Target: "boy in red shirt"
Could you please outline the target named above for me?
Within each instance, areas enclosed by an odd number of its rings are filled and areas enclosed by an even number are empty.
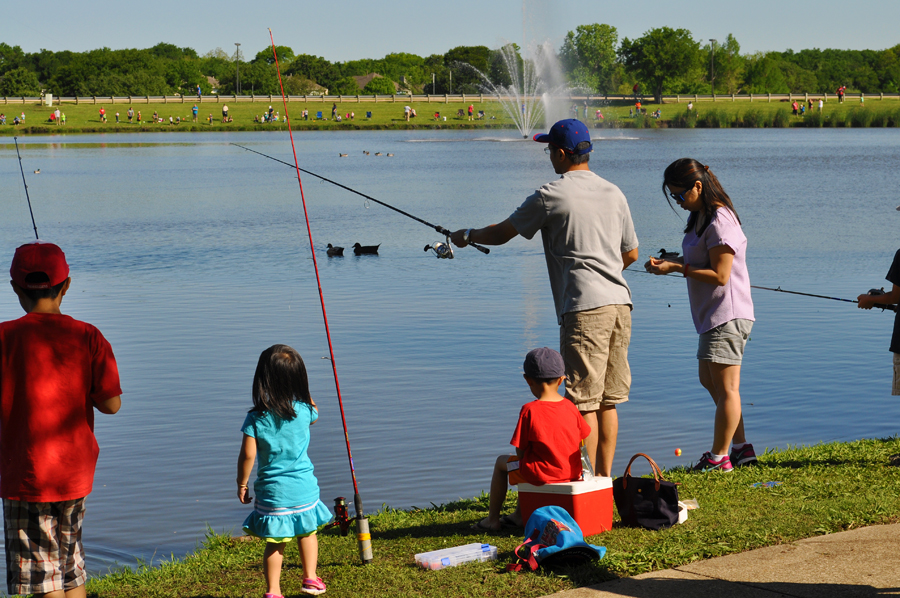
[[[590,428],[572,402],[561,396],[557,390],[565,380],[565,367],[562,356],[555,350],[544,347],[529,351],[523,364],[524,378],[536,400],[522,406],[516,428],[510,443],[516,447],[516,456],[502,455],[496,460],[490,488],[489,516],[472,526],[479,530],[498,530],[504,525],[523,526],[519,508],[511,515],[499,517],[508,489],[507,479],[513,485],[524,482],[534,485],[579,480],[582,474],[580,444],[590,433]]]
[[[110,344],[95,327],[60,313],[60,304],[71,282],[65,256],[58,246],[38,241],[17,248],[10,271],[12,286],[26,315],[16,320],[0,323],[0,495],[3,501],[8,590],[10,594],[31,594],[53,598],[84,598],[86,575],[81,537],[85,497],[90,493],[99,449],[93,432],[94,410],[113,415],[121,406],[118,370]]]

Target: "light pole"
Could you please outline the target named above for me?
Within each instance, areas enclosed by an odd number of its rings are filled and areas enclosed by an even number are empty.
[[[452,70],[449,70],[448,68],[449,76],[449,93],[452,94]]]
[[[711,91],[714,98],[715,94],[714,82],[715,78],[714,61],[715,46],[718,40],[715,39],[708,39],[711,43],[711,67],[710,71],[711,81]]]
[[[235,57],[236,65],[236,95],[240,94],[240,84],[239,69],[240,55],[239,50],[241,43],[235,43],[236,47],[236,59]]]
[[[432,77],[433,87],[432,94],[434,95],[436,94],[435,81],[435,73],[432,73]]]

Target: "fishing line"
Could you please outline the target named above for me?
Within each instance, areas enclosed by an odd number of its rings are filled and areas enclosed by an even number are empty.
[[[858,304],[858,300],[847,299],[816,294],[793,291],[781,289],[780,287],[774,288],[755,285],[750,285],[751,288],[776,292],[819,298],[851,303]],[[885,304],[875,304],[873,307],[891,311],[897,311],[897,306]],[[656,276],[660,276],[644,270],[638,270],[626,268],[624,271],[648,274],[652,274]],[[675,273],[663,274],[662,276],[667,276],[681,278],[685,276]],[[869,292],[870,295],[877,295],[881,293],[873,293],[874,289]]]
[[[397,212],[405,216],[423,224],[446,236],[449,244],[449,237],[452,232],[443,227],[436,225],[380,200],[306,169],[300,168],[298,164],[291,164],[271,156],[236,143],[229,143],[232,145],[267,158],[318,178],[324,182],[327,182],[358,195],[364,198],[368,201],[372,201]],[[485,254],[489,254],[491,250],[486,247],[470,242],[467,244],[473,247]],[[295,157],[296,159],[296,151],[294,150]]]
[[[354,504],[356,512],[357,535],[360,557],[364,564],[371,562],[373,558],[371,546],[371,540],[367,518],[365,518],[353,461],[336,364],[319,271],[315,254],[310,222],[307,210],[298,160],[290,125],[290,120],[273,34],[269,27],[270,38],[285,111],[297,175],[308,234],[322,311],[327,340],[344,434],[354,493]],[[346,519],[346,508],[342,514]]]
[[[28,191],[28,186],[25,178],[21,155],[20,155],[17,141],[17,137],[14,137],[15,144],[18,158],[20,165],[20,169],[24,186],[25,187],[26,197],[31,217],[36,238],[36,240],[40,240],[39,239],[38,233],[35,221]]]

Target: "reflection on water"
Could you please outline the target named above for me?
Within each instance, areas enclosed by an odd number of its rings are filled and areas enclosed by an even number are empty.
[[[276,342],[287,342],[303,354],[321,414],[310,449],[325,501],[351,494],[350,478],[298,187],[290,169],[227,144],[235,142],[290,162],[290,143],[282,133],[264,133],[170,134],[166,143],[146,143],[141,135],[43,137],[22,143],[27,179],[40,235],[63,246],[72,266],[73,284],[62,310],[97,325],[113,344],[122,373],[123,407],[119,415],[96,418],[101,454],[84,532],[91,570],[193,549],[208,525],[218,531],[236,530],[248,510],[235,499],[234,476],[242,420],[250,405],[250,384],[259,351]],[[313,178],[303,179],[361,493],[369,509],[440,503],[486,490],[494,456],[506,452],[519,407],[530,396],[520,377],[522,356],[534,346],[555,346],[559,341],[540,242],[518,238],[488,255],[459,249],[454,260],[437,260],[421,248],[443,238],[428,227]],[[749,269],[754,284],[849,298],[882,284],[896,245],[897,133],[889,130],[675,130],[601,133],[590,162],[594,170],[621,187],[630,201],[643,256],[680,245],[683,220],[669,209],[660,190],[661,172],[671,160],[688,155],[710,164],[735,202],[749,240]],[[742,374],[747,434],[757,448],[894,434],[898,405],[890,396],[890,314],[857,310],[850,304],[760,291],[754,294],[757,318]],[[535,188],[554,177],[539,144],[484,143],[514,132],[299,132],[295,137],[302,166],[451,230],[501,221]],[[616,472],[635,451],[648,452],[664,466],[686,464],[710,447],[713,406],[696,379],[695,342],[683,280],[628,273],[635,303],[630,357],[634,379],[631,401],[621,407]],[[0,170],[9,182],[1,193],[0,257],[29,239],[31,228],[13,145],[0,142]],[[379,257],[326,258],[324,245],[382,244]],[[13,293],[7,291],[0,312],[5,321],[21,314]]]

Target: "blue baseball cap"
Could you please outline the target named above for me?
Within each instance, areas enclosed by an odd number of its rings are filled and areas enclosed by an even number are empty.
[[[572,154],[579,155],[585,154],[592,151],[592,145],[583,150],[576,151],[576,146],[580,143],[586,141],[590,143],[591,139],[589,128],[583,123],[576,119],[565,119],[557,122],[551,128],[549,134],[538,134],[534,135],[533,140],[540,143],[548,143],[565,151]]]
[[[543,347],[532,350],[527,354],[523,365],[523,369],[526,376],[536,379],[553,379],[565,376],[565,365],[561,354],[554,350],[546,347]]]

